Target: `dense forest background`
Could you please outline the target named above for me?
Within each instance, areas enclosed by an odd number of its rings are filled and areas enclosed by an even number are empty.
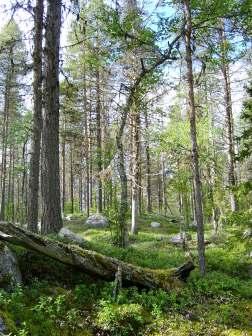
[[[5,0],[1,5],[0,58],[0,237],[16,255],[23,279],[22,284],[8,292],[0,290],[0,333],[7,331],[14,335],[250,335],[251,331],[252,142],[251,22],[251,1],[245,0],[121,1]],[[69,234],[72,245],[71,258],[59,241],[69,244]],[[180,273],[158,274],[149,272],[175,268]],[[174,284],[171,275],[182,282],[189,276],[186,285]],[[99,278],[116,278],[114,282],[105,283]],[[83,248],[82,252],[74,249],[75,243]],[[85,273],[92,273],[95,278],[89,278]],[[38,252],[58,260],[53,261]],[[113,264],[107,256],[115,257]],[[20,245],[37,252],[29,252]],[[150,289],[141,291],[138,286]]]

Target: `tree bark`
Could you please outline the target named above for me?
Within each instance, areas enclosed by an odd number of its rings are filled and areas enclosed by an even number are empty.
[[[70,192],[71,208],[71,214],[75,213],[74,212],[74,183],[73,166],[73,143],[71,143],[70,146]]]
[[[128,194],[127,177],[125,167],[124,152],[122,140],[123,132],[126,122],[127,112],[128,111],[124,110],[119,131],[116,138],[118,157],[117,165],[120,178],[121,190],[120,200],[119,213],[119,246],[124,247],[128,246],[128,228],[126,220],[127,213],[128,207]]]
[[[17,187],[16,185],[17,189],[17,194],[16,199],[17,197],[16,213],[17,220],[19,223],[20,218],[19,213],[20,215],[20,177],[18,173],[17,176]]]
[[[231,211],[238,211],[238,202],[233,190],[236,184],[235,169],[235,162],[234,139],[234,126],[232,106],[231,90],[229,65],[227,57],[227,51],[225,46],[226,40],[224,30],[224,25],[222,22],[222,26],[220,29],[220,38],[222,53],[222,64],[221,69],[224,81],[224,94],[225,104],[226,120],[227,128],[228,150],[228,183],[230,190],[229,189],[230,197],[230,201]]]
[[[192,147],[192,161],[194,182],[195,194],[195,208],[197,227],[198,253],[200,273],[204,276],[206,268],[205,261],[204,227],[203,220],[202,197],[201,182],[199,166],[198,151],[197,137],[196,126],[196,113],[194,93],[194,82],[192,62],[191,38],[192,34],[192,25],[190,5],[190,0],[184,0],[184,12],[186,25],[185,30],[186,57],[187,71],[188,92],[189,108],[190,130],[191,141]]]
[[[139,144],[140,118],[139,111],[137,111],[137,107],[135,103],[132,108],[131,122],[132,124],[132,168],[132,188],[131,217],[131,232],[132,234],[136,234],[138,229],[137,226],[137,215],[139,212],[139,194],[138,196],[139,188],[139,184],[138,186],[139,180]]]
[[[182,285],[182,281],[185,281],[194,267],[193,263],[190,261],[179,267],[179,268],[163,270],[154,270],[133,265],[98,253],[90,250],[86,250],[74,245],[68,245],[42,237],[20,228],[9,223],[0,222],[0,240],[1,240],[33,250],[50,257],[63,263],[68,265],[75,266],[86,273],[97,276],[109,281],[114,279],[119,266],[122,271],[122,280],[131,284],[148,288],[161,288],[167,291]]]
[[[12,174],[13,152],[13,144],[10,144],[9,149],[9,156],[8,173],[8,185],[7,200],[8,216],[7,220],[10,220],[10,207],[12,200],[11,196],[12,184]]]
[[[58,232],[62,226],[60,198],[59,156],[59,51],[60,39],[61,17],[61,0],[47,0],[47,15],[46,22],[45,45],[45,110],[43,122],[42,143],[42,183],[41,187],[42,197],[42,210],[41,233]]]
[[[32,143],[30,164],[29,181],[28,206],[28,229],[34,232],[38,232],[38,206],[40,165],[41,130],[42,130],[42,83],[43,79],[42,72],[42,56],[43,24],[43,15],[44,9],[43,0],[37,0],[35,9],[34,24],[35,31],[34,36],[33,67],[34,74],[33,87],[33,98],[34,102],[33,109],[33,128]]]
[[[167,200],[166,183],[165,168],[163,154],[161,158],[162,176],[161,174],[162,178],[162,201],[164,213],[165,217],[167,214],[168,205]]]
[[[141,154],[141,150],[140,146],[141,140],[139,140],[139,156],[138,160],[139,166],[138,182],[138,215],[140,215],[142,214],[143,206],[143,196],[142,179],[142,164],[141,166],[142,161]]]
[[[89,156],[89,152],[90,148],[89,143],[89,135],[90,137],[89,130],[89,126],[88,119],[89,113],[88,109],[87,96],[86,73],[86,68],[84,63],[83,74],[83,94],[84,114],[84,152],[86,173],[85,180],[85,193],[86,207],[87,217],[89,217],[90,213],[90,187],[89,189],[90,181],[90,175]]]
[[[149,143],[150,142],[146,141],[145,151],[146,155],[146,161],[147,179],[147,185],[146,189],[147,195],[147,212],[150,213],[152,212],[152,207],[151,188],[151,167],[150,150]],[[147,112],[145,112],[145,123],[146,131],[148,132],[149,125]]]
[[[13,145],[12,152],[12,169],[11,182],[11,200],[12,212],[12,216],[11,218],[13,223],[15,223],[15,159],[16,161],[15,152],[15,148]]]
[[[22,163],[23,167],[22,180],[21,194],[22,200],[22,207],[21,224],[23,225],[26,219],[26,210],[27,206],[26,199],[26,189],[27,171],[26,154],[27,140],[27,138],[23,145],[22,152]]]
[[[158,204],[159,214],[162,214],[163,205],[162,200],[162,179],[159,173],[158,178]],[[160,165],[158,165],[159,170],[161,169]]]
[[[89,208],[93,208],[93,157],[92,152],[93,148],[92,135],[93,128],[92,130],[92,107],[91,96],[92,98],[91,86],[89,89],[89,111],[88,134],[89,134],[88,141],[88,148],[89,168]]]
[[[4,116],[3,129],[3,139],[2,154],[2,158],[1,173],[2,171],[1,180],[1,203],[0,220],[5,220],[6,195],[6,190],[7,168],[7,156],[8,138],[10,117],[9,114],[10,99],[11,89],[11,82],[13,74],[14,68],[13,70],[14,65],[12,57],[13,57],[13,52],[11,47],[10,55],[11,59],[10,65],[5,82],[4,93],[4,105],[3,112]]]
[[[66,144],[65,139],[63,136],[62,149],[62,210],[63,214],[65,214],[65,210],[66,196]]]
[[[101,213],[103,208],[102,183],[100,174],[102,170],[102,147],[101,126],[101,109],[100,88],[100,77],[99,68],[97,68],[96,73],[96,143],[97,149],[96,147],[97,159],[97,209],[99,213]]]
[[[83,210],[83,184],[82,171],[80,171],[79,174],[79,211],[82,212]]]

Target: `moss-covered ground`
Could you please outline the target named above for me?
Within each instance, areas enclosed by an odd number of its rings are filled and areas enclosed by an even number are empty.
[[[161,290],[148,291],[131,287],[121,289],[116,301],[113,296],[113,283],[108,283],[81,273],[77,270],[56,262],[32,252],[16,248],[24,279],[24,285],[10,294],[0,290],[0,316],[8,327],[8,335],[27,336],[62,336],[68,335],[81,336],[101,335],[124,336],[130,335],[157,336],[204,336],[252,336],[252,296],[251,259],[248,255],[251,248],[251,241],[242,239],[242,233],[235,225],[223,227],[221,233],[206,247],[207,265],[207,275],[201,279],[197,268],[193,271],[184,287],[167,293]],[[179,232],[179,225],[164,217],[147,215],[139,218],[140,229],[138,235],[130,238],[130,245],[126,250],[113,246],[113,236],[110,229],[93,230],[85,226],[84,219],[80,219],[66,222],[66,226],[86,239],[88,248],[93,249],[99,252],[140,266],[158,269],[180,266],[187,258],[182,248],[169,244],[169,237]],[[193,239],[190,245],[191,254],[197,256],[194,242],[196,235],[194,229],[188,229]],[[150,227],[150,222],[154,220],[160,222],[162,227],[154,229]],[[212,235],[211,227],[206,226],[206,236],[210,239]]]

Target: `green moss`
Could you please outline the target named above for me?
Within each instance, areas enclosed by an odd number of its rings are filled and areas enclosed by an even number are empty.
[[[181,286],[182,288],[182,282],[177,279],[173,276],[174,270],[154,270],[153,273],[153,277],[155,282],[161,285],[159,287],[168,290],[173,290],[171,289],[178,290]]]

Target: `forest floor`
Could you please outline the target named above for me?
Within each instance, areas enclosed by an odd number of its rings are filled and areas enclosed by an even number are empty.
[[[16,248],[24,278],[24,286],[9,294],[0,290],[0,315],[8,326],[11,335],[24,336],[63,336],[67,335],[82,336],[101,335],[122,336],[202,336],[252,336],[252,278],[251,259],[249,255],[250,242],[242,239],[242,232],[233,226],[227,230],[225,226],[214,242],[206,247],[207,265],[207,275],[201,279],[197,268],[193,271],[184,287],[167,293],[161,290],[146,291],[131,287],[122,289],[116,301],[113,297],[113,284],[89,277],[75,270],[32,252],[20,248]],[[65,226],[82,236],[88,242],[86,247],[134,264],[152,268],[167,268],[180,266],[186,259],[183,249],[169,243],[170,237],[179,232],[178,224],[170,222],[167,218],[153,215],[139,217],[139,234],[130,238],[130,246],[126,249],[115,247],[113,243],[113,237],[109,229],[90,229],[84,225],[84,218],[66,222]],[[160,228],[150,228],[151,221],[157,221],[162,224]],[[212,236],[211,227],[206,226],[206,239]],[[191,228],[189,231],[194,241],[196,237],[195,229]],[[191,253],[196,255],[196,246],[191,243]]]

